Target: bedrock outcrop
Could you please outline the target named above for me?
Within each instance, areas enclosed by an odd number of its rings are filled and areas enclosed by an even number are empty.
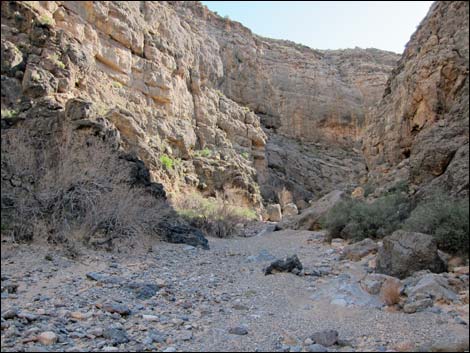
[[[398,178],[408,180],[419,189],[443,188],[455,195],[468,195],[469,185],[469,105],[468,96],[469,84],[468,80],[469,68],[469,3],[464,1],[442,2],[434,2],[429,12],[410,39],[402,56],[387,83],[383,97],[371,114],[367,115],[363,149],[372,178],[381,182],[392,182]]]

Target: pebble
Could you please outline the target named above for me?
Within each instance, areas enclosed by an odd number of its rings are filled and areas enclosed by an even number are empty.
[[[248,333],[248,332],[247,328],[240,326],[236,327],[234,327],[230,328],[228,332],[231,334],[236,335],[247,335]]]
[[[54,332],[50,331],[45,331],[47,332],[42,332],[39,336],[38,334],[37,341],[40,343],[44,345],[52,345],[56,343],[58,338],[58,337]]]
[[[319,344],[313,344],[307,347],[306,348],[307,352],[328,352],[328,349],[325,347]]]
[[[153,315],[149,315],[143,314],[142,317],[143,320],[148,321],[155,322],[160,321],[160,320],[159,316]]]
[[[112,313],[116,313],[120,315],[129,315],[131,312],[131,310],[125,305],[114,303],[105,303],[107,304],[103,304],[102,309],[107,312]]]
[[[17,317],[19,312],[18,309],[14,308],[13,309],[9,309],[4,313],[2,314],[2,318],[6,320],[15,319],[13,318]]]

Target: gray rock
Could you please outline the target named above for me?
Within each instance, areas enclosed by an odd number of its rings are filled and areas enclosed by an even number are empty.
[[[403,310],[406,313],[413,313],[422,311],[425,309],[433,306],[433,300],[428,298],[429,299],[422,299],[415,301],[413,301],[404,305]]]
[[[279,222],[282,220],[282,216],[281,207],[279,204],[270,204],[272,205],[268,205],[266,209],[267,215],[268,220],[274,222]]]
[[[160,288],[160,287],[155,284],[149,283],[144,283],[132,282],[127,284],[127,287],[133,290],[135,294],[137,299],[141,299],[144,300],[152,298],[157,293]]]
[[[104,303],[102,307],[103,310],[110,313],[116,313],[122,315],[130,315],[131,313],[131,311],[128,306],[122,304],[114,303]]]
[[[278,229],[292,229],[315,230],[318,228],[320,219],[331,209],[338,203],[344,199],[346,195],[343,191],[335,190],[326,195],[319,200],[313,203],[310,207],[306,209],[300,214],[286,219],[278,225]]]
[[[106,328],[103,332],[103,337],[107,339],[112,341],[113,344],[119,344],[128,343],[129,339],[127,334],[123,329],[108,327],[110,328]]]
[[[309,352],[328,352],[328,349],[322,345],[320,344],[313,344],[311,345],[306,347],[306,351]]]
[[[240,326],[236,326],[238,327],[233,327],[228,330],[229,333],[235,335],[247,335],[248,333],[248,331],[246,327]]]
[[[273,255],[268,252],[267,250],[263,249],[257,254],[259,255],[255,255],[247,257],[247,262],[257,262],[255,263],[263,262],[272,261],[276,259]]]
[[[437,252],[437,244],[435,240],[432,236],[420,233],[414,233],[400,230],[383,239],[383,245],[379,250],[377,258],[377,272],[393,276],[402,279],[407,277],[418,271],[428,269],[433,272],[439,273],[445,271],[445,267]]]
[[[338,332],[335,330],[325,330],[314,333],[310,337],[315,343],[328,347],[333,345],[337,343],[338,341]]]
[[[376,242],[369,238],[367,238],[357,243],[349,245],[345,247],[342,254],[341,259],[347,259],[353,261],[359,261],[364,257],[378,250],[378,246]]]
[[[275,261],[264,270],[265,275],[269,275],[278,272],[294,272],[295,270],[300,271],[304,268],[302,264],[298,258],[296,254],[292,256],[287,258],[283,260],[279,260]]]
[[[458,299],[457,295],[451,288],[448,281],[444,276],[436,274],[425,274],[414,286],[410,286],[406,288],[405,293],[410,297],[419,297],[423,298],[428,297],[434,300],[439,300],[454,301]]]
[[[14,318],[18,316],[19,310],[15,308],[11,308],[13,309],[9,309],[2,314],[1,317],[6,320],[14,319]]]

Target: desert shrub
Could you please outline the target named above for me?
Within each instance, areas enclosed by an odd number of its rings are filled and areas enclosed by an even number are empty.
[[[389,194],[404,193],[408,193],[409,191],[409,184],[407,181],[403,180],[402,180],[400,181],[399,181],[389,188],[387,192]]]
[[[419,203],[404,224],[403,229],[410,231],[425,233],[435,236],[438,242],[438,246],[443,250],[451,253],[468,254],[469,250],[469,199],[456,200],[446,195],[441,191],[435,191],[432,197]]]
[[[248,152],[245,152],[241,153],[241,156],[245,159],[249,160],[250,158],[250,154]]]
[[[168,170],[173,170],[173,169],[175,162],[172,158],[165,154],[161,156],[160,157],[160,161],[164,167]]]
[[[357,241],[367,238],[380,238],[389,235],[399,228],[404,220],[409,216],[411,208],[410,203],[406,195],[402,193],[387,194],[371,203],[360,200],[348,199],[341,202],[331,209],[321,222],[323,227],[327,229],[331,238],[339,237],[352,240]]]
[[[65,248],[72,248],[73,243],[96,245],[104,245],[110,249],[114,245],[113,240],[118,238],[120,243],[137,236],[155,234],[159,221],[165,218],[170,209],[164,200],[155,197],[143,187],[134,184],[132,177],[133,164],[122,162],[111,148],[100,142],[84,147],[84,143],[66,146],[60,146],[56,149],[41,148],[33,143],[34,139],[30,134],[18,132],[11,129],[8,134],[2,135],[2,174],[15,182],[14,188],[2,180],[2,224],[8,224],[8,228],[2,231],[2,235],[9,236],[16,242],[26,242],[35,239],[44,239],[52,243],[63,244]]]
[[[112,84],[113,87],[119,89],[123,88],[123,84],[122,83],[117,81],[113,81]]]
[[[397,280],[394,278],[388,278],[383,284],[381,289],[380,292],[380,297],[385,304],[391,306],[389,305],[394,305],[399,303],[400,299],[401,289],[401,283]]]
[[[257,215],[255,211],[249,208],[245,207],[230,205],[225,200],[215,198],[209,199],[205,198],[196,192],[191,194],[181,196],[174,200],[174,205],[177,212],[183,217],[190,222],[191,225],[202,230],[206,235],[216,237],[223,238],[231,236],[235,234],[237,229],[237,225],[247,223],[256,219]]]
[[[195,152],[195,154],[197,157],[201,157],[208,158],[212,156],[212,151],[208,148],[207,147],[203,149]]]
[[[59,58],[58,54],[55,53],[51,55],[50,54],[49,58],[55,65],[62,69],[65,69],[66,66],[65,65]]]
[[[1,118],[4,119],[10,119],[14,118],[18,115],[18,111],[13,109],[2,109],[1,112]]]
[[[53,18],[45,14],[43,15],[42,15],[38,18],[38,22],[42,25],[47,26],[51,26],[55,24],[55,22]]]
[[[368,182],[370,183],[365,184],[364,187],[364,196],[367,197],[371,195],[375,192],[376,188],[376,186],[372,183]]]

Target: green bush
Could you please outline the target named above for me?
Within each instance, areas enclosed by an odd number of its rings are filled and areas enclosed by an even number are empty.
[[[432,198],[421,202],[413,211],[404,224],[403,229],[409,231],[424,233],[432,235],[437,239],[439,248],[445,251],[456,254],[468,254],[469,250],[469,199],[455,200],[444,194],[443,192],[437,191]]]
[[[55,65],[62,69],[65,69],[66,66],[65,65],[59,58],[58,54],[55,53],[51,55],[50,54],[49,59],[54,62]]]
[[[360,200],[348,199],[339,203],[322,219],[322,226],[328,230],[330,238],[340,237],[357,241],[367,238],[382,238],[392,233],[399,228],[405,219],[409,216],[411,209],[410,203],[406,195],[402,193],[397,193],[384,196],[370,203]]]
[[[376,186],[375,185],[371,183],[368,183],[364,185],[364,196],[367,197],[371,195],[375,192],[376,188]]]
[[[2,109],[1,112],[1,118],[4,119],[10,119],[14,118],[18,115],[18,111],[13,109]]]
[[[54,19],[51,17],[45,14],[38,18],[38,20],[41,25],[50,26],[54,25],[55,23]]]
[[[164,154],[165,155],[160,156],[160,161],[164,167],[168,170],[173,170],[174,164],[174,160],[170,157],[168,155]]]
[[[198,157],[210,158],[212,155],[212,151],[208,148],[207,147],[203,149],[195,152],[195,155]]]

